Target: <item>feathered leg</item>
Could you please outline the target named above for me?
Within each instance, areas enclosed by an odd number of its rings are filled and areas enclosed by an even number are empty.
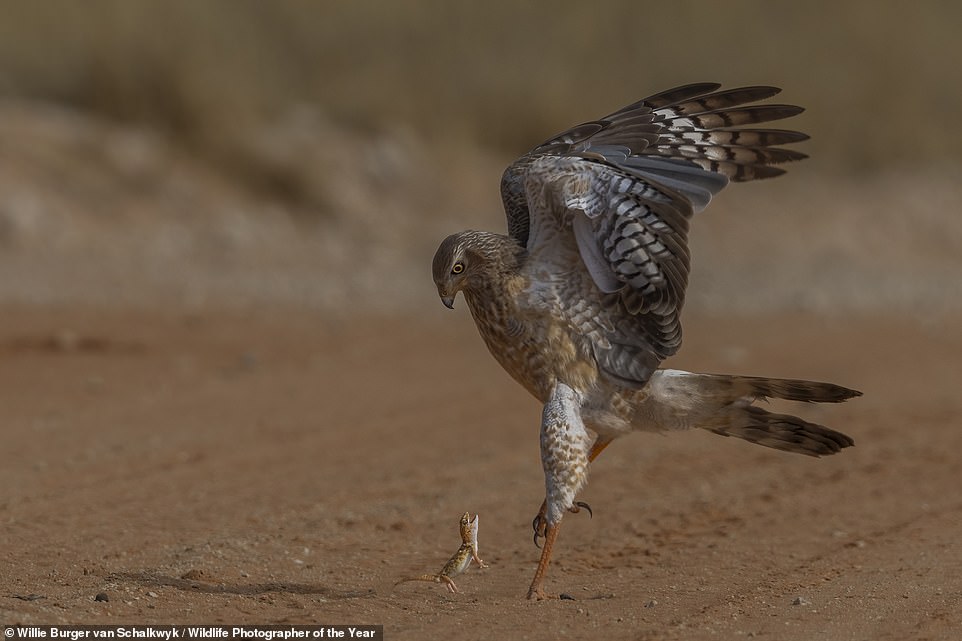
[[[543,584],[551,558],[558,531],[564,512],[577,507],[575,498],[586,482],[590,439],[580,416],[580,398],[571,388],[562,383],[557,383],[544,407],[541,430],[541,454],[546,486],[545,541],[537,568],[527,595],[529,599],[547,599]]]
[[[547,523],[546,518],[547,504],[544,500],[532,522],[532,526],[534,533],[534,544],[540,549],[539,538],[546,538],[546,529]],[[602,451],[611,443],[613,439],[598,436],[595,440],[588,455],[588,463],[593,462]],[[593,516],[593,512],[590,506],[584,502],[578,501],[568,510],[574,513],[579,513],[582,507],[587,510],[590,516]]]

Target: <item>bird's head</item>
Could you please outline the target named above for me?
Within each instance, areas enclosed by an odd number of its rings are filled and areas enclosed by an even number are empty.
[[[467,286],[472,276],[478,268],[481,258],[479,254],[470,250],[470,232],[463,232],[447,237],[440,245],[433,259],[433,278],[438,290],[438,294],[445,306],[452,310],[457,293]]]
[[[499,279],[516,273],[524,258],[525,250],[518,241],[511,237],[489,232],[468,230],[449,236],[440,245],[433,259],[433,277],[441,300],[449,308],[453,308],[455,296],[460,290],[475,293],[484,289]]]

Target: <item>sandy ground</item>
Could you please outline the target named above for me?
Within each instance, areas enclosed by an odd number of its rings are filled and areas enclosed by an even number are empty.
[[[685,348],[667,365],[695,370],[828,380],[863,390],[866,396],[840,406],[793,408],[805,416],[849,433],[858,445],[824,461],[795,456],[702,432],[623,438],[596,461],[584,497],[595,513],[567,516],[546,587],[576,598],[534,604],[523,599],[538,558],[529,524],[544,495],[538,451],[539,407],[489,358],[463,305],[451,314],[436,299],[427,269],[438,238],[464,227],[502,228],[496,184],[504,161],[473,150],[446,155],[407,138],[373,137],[332,129],[321,122],[265,133],[278,172],[317,190],[313,206],[272,199],[213,169],[158,134],[43,105],[0,102],[0,559],[0,623],[259,623],[383,624],[389,639],[607,638],[620,639],[959,639],[962,628],[962,468],[959,464],[962,366],[962,192],[952,171],[829,181],[804,169],[778,181],[734,189],[695,222]],[[403,576],[437,571],[458,546],[457,520],[465,510],[481,514],[481,553],[491,567],[459,577],[460,595],[428,583],[392,584]]]
[[[958,317],[934,321],[780,315],[729,319],[701,316],[687,319],[687,347],[669,364],[689,369],[825,379],[862,389],[866,396],[840,406],[795,408],[854,437],[857,447],[818,461],[700,432],[623,438],[596,461],[585,496],[595,514],[567,516],[547,586],[577,599],[530,603],[523,598],[539,554],[531,541],[530,520],[544,495],[536,439],[539,408],[487,355],[464,309],[449,313],[438,304],[416,316],[332,320],[328,316],[285,306],[203,311],[7,305],[0,314],[0,374],[4,433],[0,474],[0,620],[4,623],[382,623],[389,639],[609,638],[624,639],[957,639],[962,626],[962,495],[960,489],[962,338]],[[481,513],[480,550],[490,568],[462,575],[456,596],[428,582],[392,586],[401,575],[436,571],[458,546],[457,519],[466,510]]]

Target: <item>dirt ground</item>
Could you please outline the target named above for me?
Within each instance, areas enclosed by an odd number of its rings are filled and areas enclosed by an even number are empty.
[[[687,369],[825,379],[861,389],[866,396],[839,406],[797,408],[801,414],[852,434],[857,446],[827,459],[804,458],[701,432],[634,436],[615,443],[595,464],[584,496],[595,512],[566,517],[547,588],[576,598],[537,603],[523,600],[538,557],[529,524],[543,496],[537,437],[539,407],[488,357],[463,307],[451,314],[438,305],[415,316],[335,320],[300,308],[264,305],[246,310],[7,305],[0,314],[0,380],[3,414],[0,520],[4,551],[0,574],[0,620],[5,624],[102,623],[382,623],[388,639],[609,638],[624,639],[957,639],[962,626],[962,495],[960,489],[962,342],[959,319],[828,318],[789,314],[748,318],[688,317],[686,346],[671,365]],[[459,577],[460,595],[426,582],[392,586],[400,576],[437,571],[458,545],[457,520],[466,509],[480,514],[480,552],[491,567]]]
[[[819,461],[701,432],[633,436],[616,443],[594,464],[584,496],[595,512],[566,517],[546,587],[576,599],[533,603],[523,600],[538,558],[529,526],[544,493],[538,450],[539,407],[488,356],[462,303],[452,314],[436,300],[427,267],[439,238],[463,227],[502,229],[496,182],[505,161],[478,150],[440,157],[415,139],[360,135],[315,123],[267,135],[319,193],[317,211],[253,193],[160,135],[48,106],[0,101],[0,608],[0,623],[383,624],[387,639],[609,638],[616,639],[959,639],[962,628],[962,429],[962,330],[962,191],[950,170],[839,181],[812,173],[733,190],[693,227],[694,269],[685,320],[686,346],[666,365],[694,370],[828,380],[862,390],[865,396],[839,406],[793,408],[801,415],[851,434],[857,446]],[[458,578],[461,595],[427,582],[393,586],[400,577],[437,571],[458,546],[457,520],[464,511],[480,514],[481,555],[491,565]]]

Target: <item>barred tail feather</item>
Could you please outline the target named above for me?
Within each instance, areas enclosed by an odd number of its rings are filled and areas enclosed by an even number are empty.
[[[771,398],[810,403],[835,403],[859,396],[861,392],[830,383],[788,379],[701,374],[672,370],[658,370],[649,382],[651,406],[647,409],[646,416],[654,418],[661,428],[672,429],[697,427],[725,436],[733,436],[768,447],[817,457],[836,453],[855,444],[853,439],[842,433],[795,416],[770,412],[753,404],[757,401]]]
[[[830,383],[793,379],[783,379],[760,377],[734,377],[724,377],[731,378],[734,387],[741,388],[747,387],[750,391],[744,395],[753,396],[757,399],[766,398],[775,398],[794,401],[807,402],[834,403],[840,402],[863,395],[861,392]]]
[[[734,401],[728,408],[726,426],[709,428],[715,433],[726,436],[733,436],[771,448],[818,457],[836,453],[846,447],[854,445],[854,440],[845,434],[791,415],[773,413],[750,404],[755,401],[771,398],[810,403],[838,403],[861,395],[861,392],[830,383],[791,379],[733,376],[716,378],[730,380]]]
[[[854,445],[854,439],[844,434],[820,425],[811,423],[794,416],[769,412],[761,408],[750,406],[734,410],[728,426],[712,428],[712,432],[725,436],[734,436],[750,442],[772,448],[816,457],[834,454],[847,447]]]

